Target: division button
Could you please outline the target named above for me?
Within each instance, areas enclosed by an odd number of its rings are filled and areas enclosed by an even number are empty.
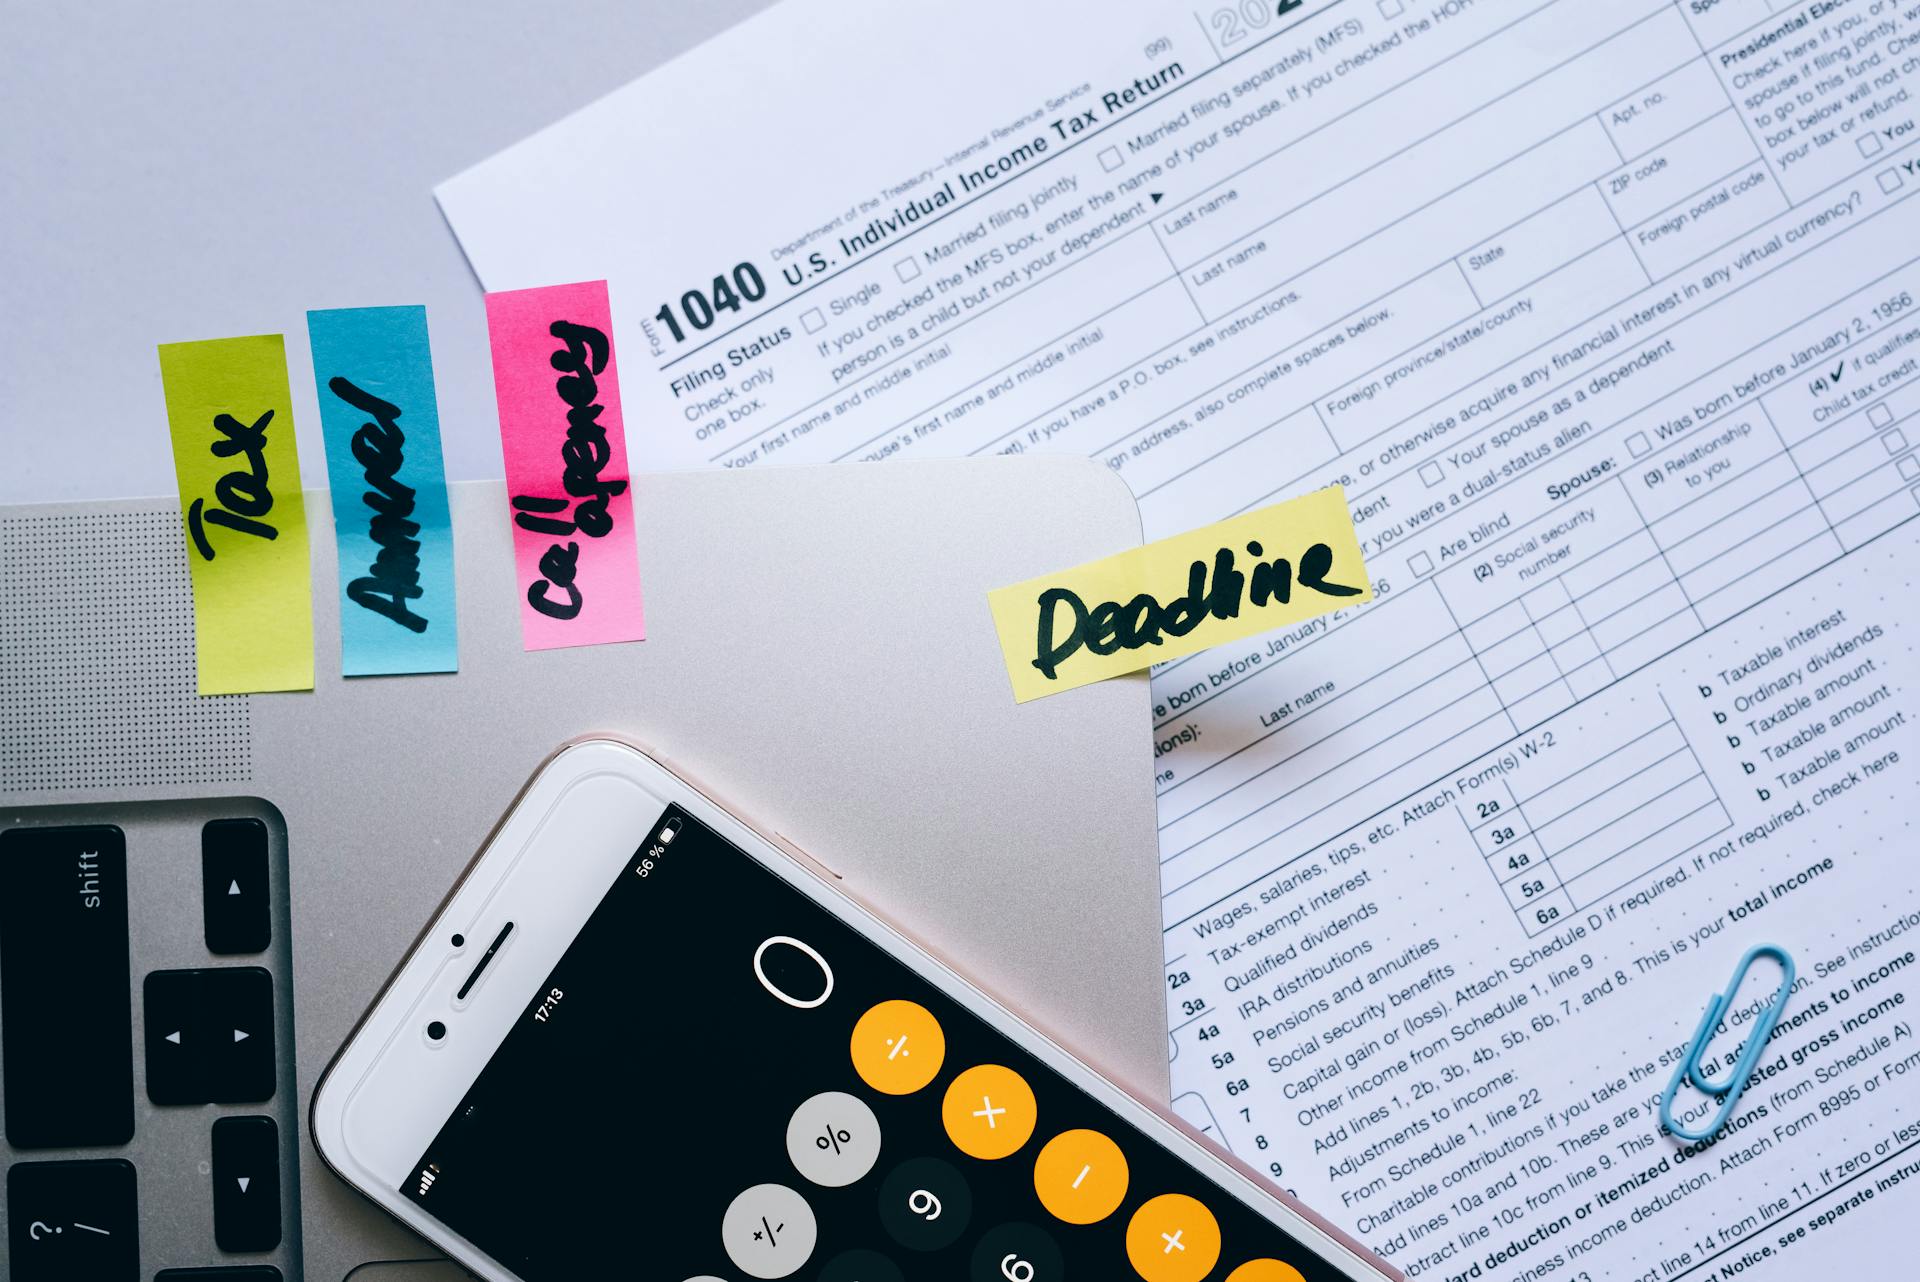
[[[945,1050],[944,1032],[935,1017],[921,1005],[907,1000],[889,1000],[873,1006],[858,1020],[851,1038],[851,1057],[857,1073],[870,1088],[887,1095],[904,1095],[918,1091],[933,1081],[943,1065]]]
[[[1198,1282],[1212,1271],[1221,1251],[1221,1239],[1218,1224],[1211,1212],[1195,1198],[1180,1194],[1163,1194],[1150,1199],[1135,1211],[1126,1231],[1126,1250],[1131,1263],[1144,1282]]]
[[[878,1252],[862,1249],[855,1249],[843,1253],[830,1262],[819,1275],[819,1282],[905,1282],[904,1275],[898,1266]]]
[[[1068,1224],[1083,1225],[1095,1223],[1114,1213],[1125,1199],[1130,1172],[1124,1155],[1116,1143],[1097,1131],[1081,1129],[1064,1132],[1046,1143],[1036,1160],[1034,1175],[1036,1194],[1049,1213]]]
[[[913,1251],[934,1252],[950,1245],[964,1233],[971,1218],[972,1202],[970,1189],[956,1168],[938,1158],[922,1157],[908,1160],[892,1171],[882,1184],[879,1202],[880,1217],[884,1228],[897,1242]]]
[[[843,1187],[860,1179],[872,1169],[880,1153],[880,1129],[876,1116],[862,1100],[843,1092],[825,1092],[812,1097],[795,1109],[786,1131],[786,1150],[797,1171],[812,1183],[831,1188]]]
[[[1058,1245],[1040,1229],[1030,1224],[1014,1223],[999,1226],[987,1232],[976,1246],[971,1261],[970,1282],[1060,1282],[1066,1275]]]
[[[1270,1258],[1250,1260],[1237,1268],[1229,1275],[1225,1282],[1306,1282],[1303,1274],[1293,1266]]]
[[[722,1244],[732,1262],[747,1275],[762,1279],[784,1278],[801,1268],[812,1254],[817,1238],[817,1224],[810,1206],[800,1194],[786,1186],[768,1183],[751,1187],[737,1195],[724,1214],[721,1228]]]

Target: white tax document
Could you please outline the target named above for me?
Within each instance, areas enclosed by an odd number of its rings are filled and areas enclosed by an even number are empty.
[[[1892,1275],[1913,1248],[1920,1189],[1920,862],[1914,726],[1920,549],[1920,4],[1912,0],[1345,0],[949,6],[792,0],[444,185],[438,197],[487,289],[610,277],[635,459],[652,469],[1064,450],[1102,459],[1137,495],[1150,539],[1336,482],[1346,485],[1378,595],[1370,605],[1163,666],[1153,679],[1174,1082],[1180,1111],[1418,1278],[1715,1280]],[[1801,980],[1726,1130],[1704,1145],[1660,1135],[1654,1107],[1705,1007],[1749,945],[1787,947]],[[1760,965],[1713,1049],[1726,1066],[1778,971]],[[1690,1093],[1682,1116],[1697,1127],[1716,1105]]]

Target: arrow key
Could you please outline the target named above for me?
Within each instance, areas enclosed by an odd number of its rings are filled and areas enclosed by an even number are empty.
[[[212,1174],[214,1198],[215,1240],[222,1252],[260,1252],[274,1250],[281,1241],[280,1177],[277,1126],[272,1117],[221,1117],[212,1124]]]
[[[269,837],[265,825],[256,818],[214,820],[203,827],[201,840],[204,935],[208,950],[216,954],[262,953],[270,945],[272,901],[269,892]]]
[[[155,1104],[260,1103],[273,1098],[276,1087],[272,977],[258,966],[150,972],[144,983],[147,1091]]]
[[[155,1105],[208,1103],[201,1061],[197,1006],[197,986],[188,979],[194,972],[176,971],[149,973],[144,984],[146,1059],[146,1090]]]

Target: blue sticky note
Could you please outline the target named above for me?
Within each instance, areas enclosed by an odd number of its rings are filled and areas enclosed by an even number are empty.
[[[453,544],[425,310],[419,305],[310,311],[307,318],[338,549],[343,676],[457,671],[458,667]]]

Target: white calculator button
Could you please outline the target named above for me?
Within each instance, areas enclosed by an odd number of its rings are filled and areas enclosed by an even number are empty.
[[[817,1224],[810,1206],[800,1194],[786,1186],[771,1183],[752,1186],[737,1196],[724,1214],[721,1231],[724,1249],[735,1265],[750,1276],[762,1279],[784,1278],[801,1268],[812,1254],[817,1241]]]
[[[865,1176],[874,1166],[880,1153],[880,1128],[873,1111],[861,1100],[843,1092],[824,1092],[809,1098],[794,1111],[786,1132],[786,1150],[797,1171],[812,1183],[831,1188],[845,1187]]]

